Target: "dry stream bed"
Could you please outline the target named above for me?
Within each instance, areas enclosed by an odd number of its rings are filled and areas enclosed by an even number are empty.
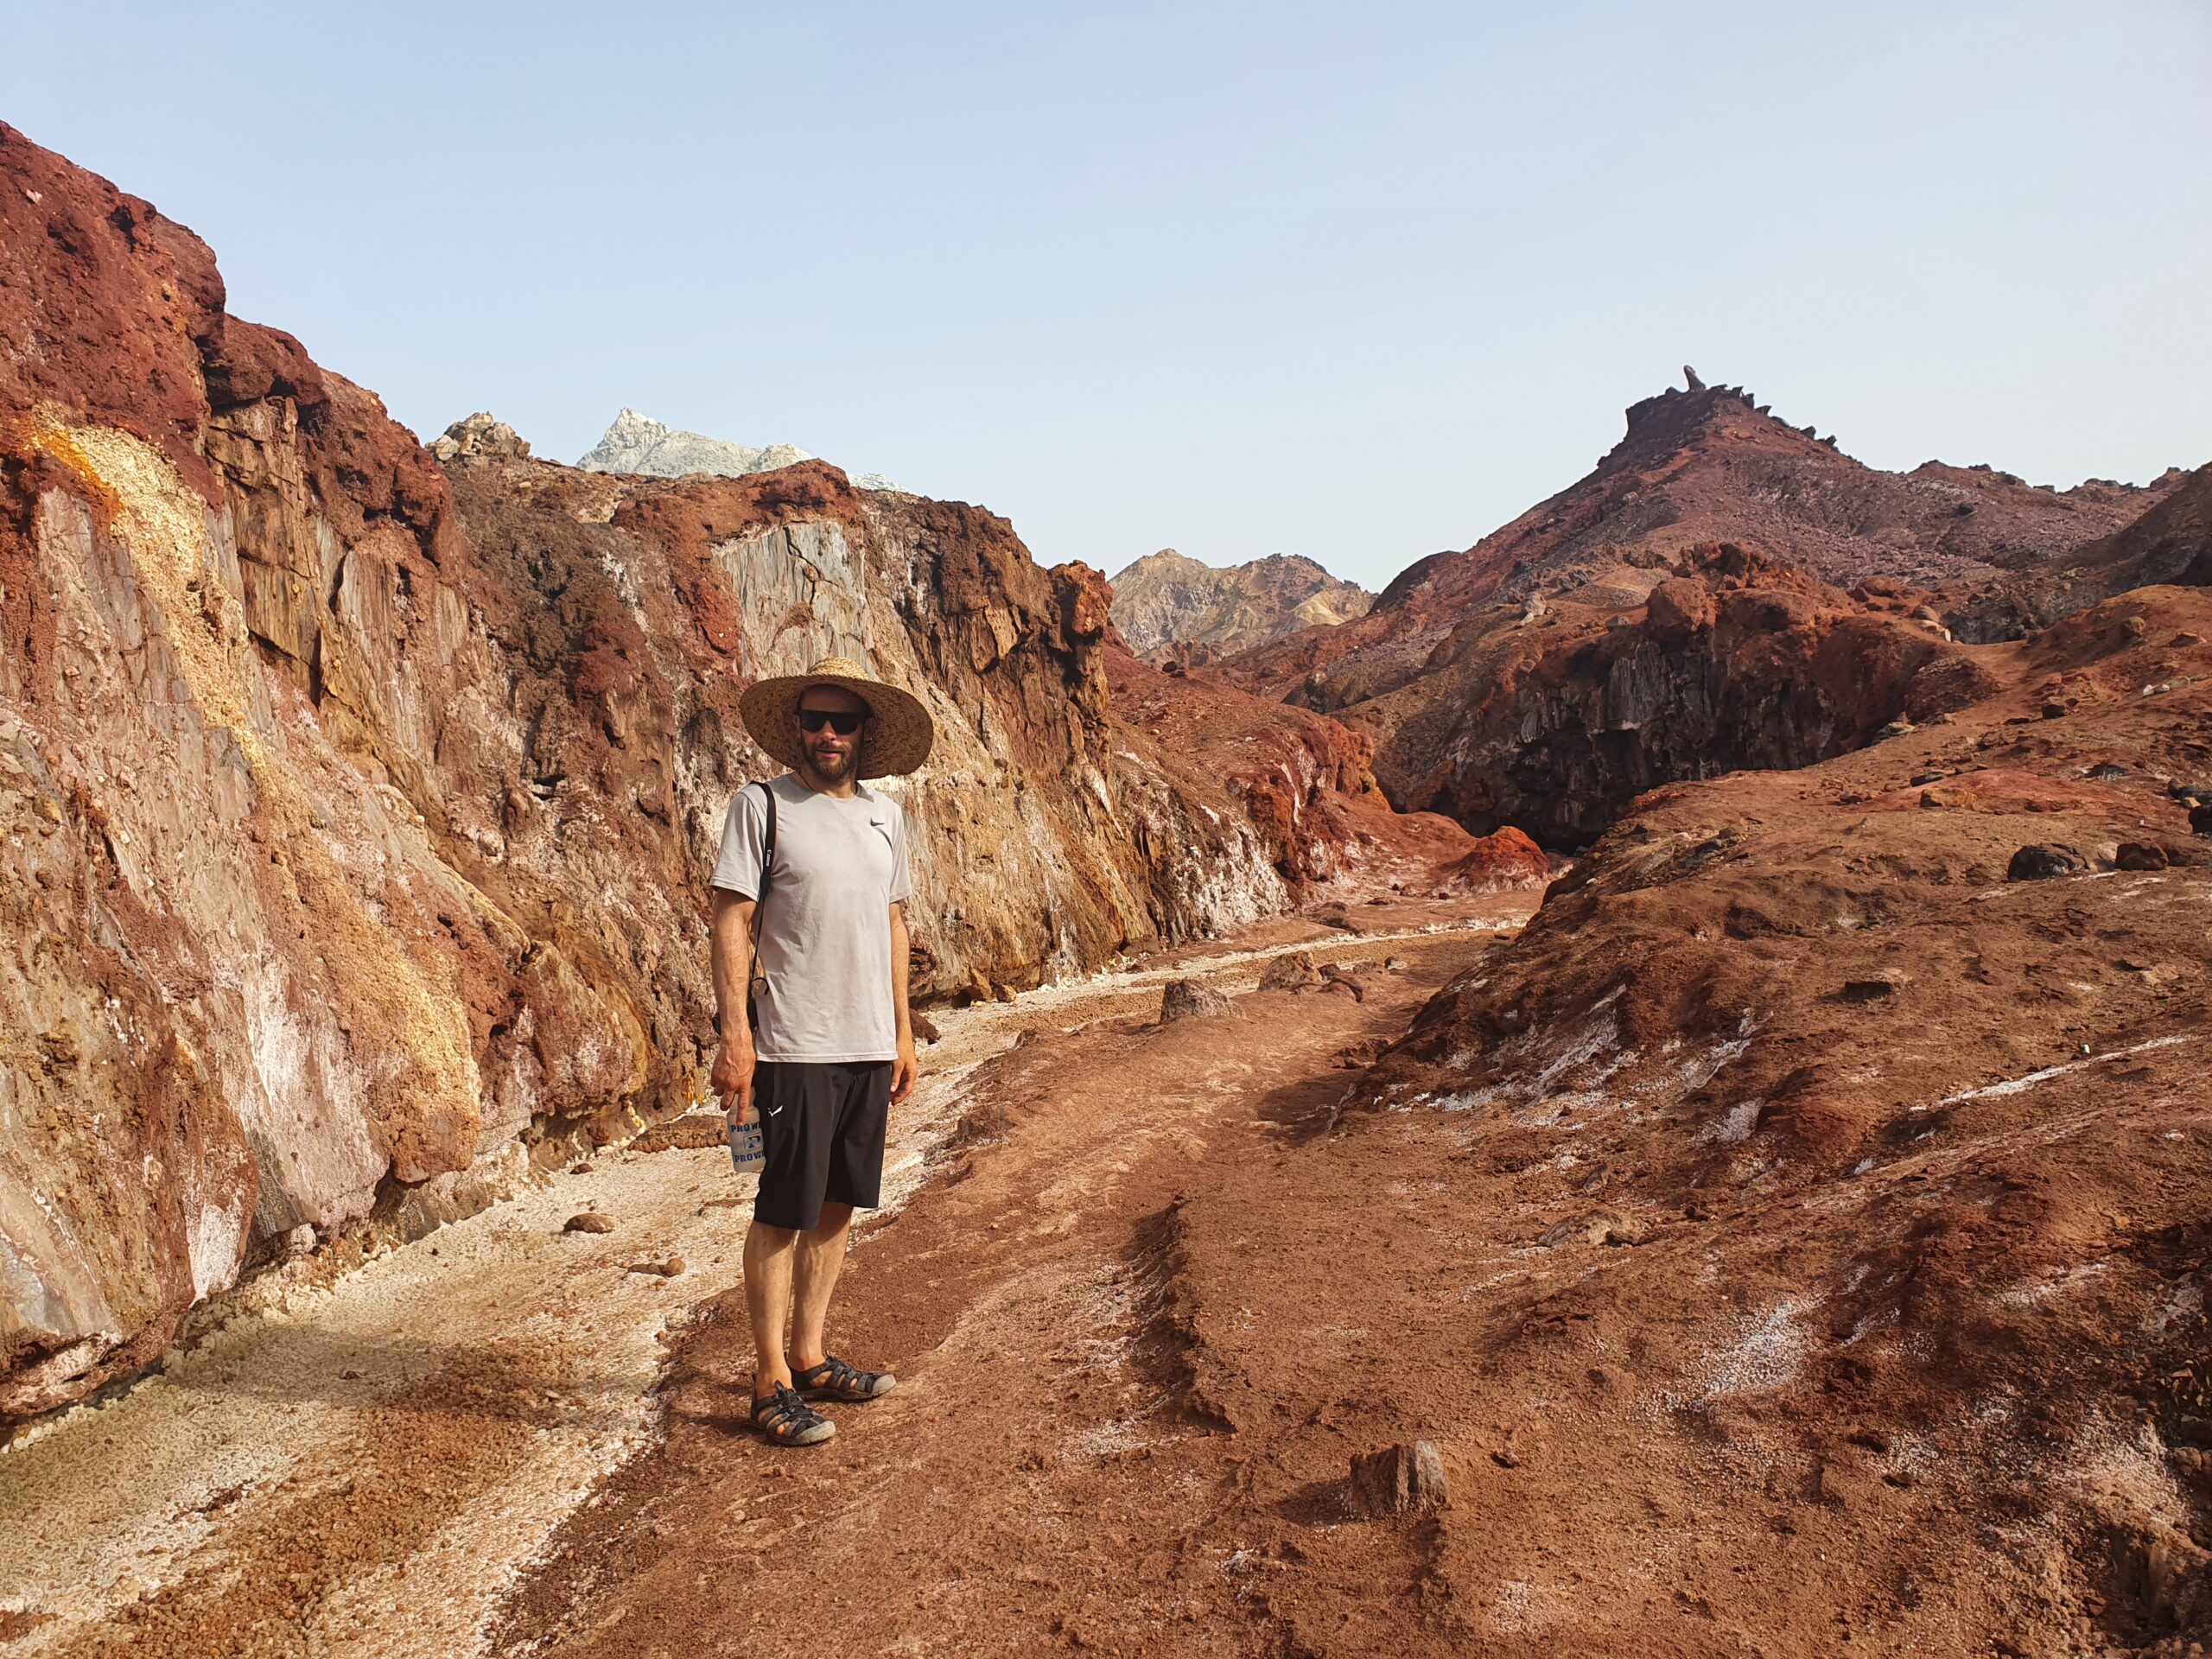
[[[721,1150],[602,1151],[582,1173],[563,1173],[414,1243],[389,1249],[332,1284],[300,1287],[212,1332],[124,1394],[68,1412],[20,1438],[0,1461],[0,1654],[15,1656],[281,1654],[454,1658],[487,1651],[521,1573],[544,1556],[557,1528],[663,1433],[669,1348],[692,1313],[735,1288],[751,1184],[732,1176]],[[975,1069],[1024,1036],[1148,1019],[1167,980],[1189,976],[1233,993],[1249,990],[1271,956],[1304,947],[1323,960],[1412,958],[1427,984],[1528,906],[1513,900],[1363,913],[1360,935],[1287,918],[1229,944],[1191,948],[1124,972],[938,1016],[944,1040],[925,1052],[923,1084],[893,1121],[886,1217],[946,1167],[941,1143],[961,1124]],[[1048,1109],[1065,1110],[1126,1152],[1175,1127],[1132,1111],[1116,1128],[1096,1124],[1096,1103],[1074,1091]],[[1072,1163],[1046,1207],[1112,1206],[1113,1182],[1075,1179]],[[1322,1023],[1376,1018],[1341,994],[1299,998]],[[1211,1020],[1229,1035],[1224,1052],[1270,1040],[1262,1024]],[[1009,1231],[1001,1295],[1019,1298],[1020,1245]],[[568,1218],[590,1210],[613,1221],[607,1233],[563,1230]],[[637,1269],[682,1260],[674,1277]],[[888,1219],[863,1232],[862,1259]]]

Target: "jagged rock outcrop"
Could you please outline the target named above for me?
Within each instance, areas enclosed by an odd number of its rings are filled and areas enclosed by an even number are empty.
[[[1391,807],[1373,776],[1373,747],[1367,738],[1335,721],[1251,695],[1203,669],[1177,673],[1153,668],[1111,643],[1102,654],[1116,714],[1126,725],[1224,788],[1267,844],[1276,873],[1304,891],[1346,887],[1425,893],[1465,891],[1452,875],[1480,845],[1451,819],[1429,812],[1398,812]]]
[[[481,410],[454,423],[428,447],[432,456],[442,463],[490,459],[518,459],[529,457],[531,447],[510,425]]]
[[[1303,627],[1332,625],[1365,614],[1374,597],[1353,583],[1339,581],[1313,559],[1280,554],[1232,567],[1216,568],[1166,549],[1134,562],[1113,577],[1113,620],[1134,651],[1148,661],[1198,662],[1245,650]]]
[[[2129,589],[2156,584],[2212,585],[2212,465],[2186,475],[2169,474],[2162,498],[2124,528],[2045,565],[1999,580],[1945,612],[1945,619],[1961,638],[1984,641],[2021,637]]]
[[[1801,766],[1854,747],[1896,717],[1940,712],[1971,687],[1972,666],[1947,648],[1946,599],[2005,571],[2063,557],[2167,498],[2171,478],[2145,490],[2094,482],[2063,493],[2031,487],[2005,474],[1929,463],[1903,475],[1865,467],[1812,433],[1777,420],[1738,387],[1699,387],[1649,398],[1629,410],[1627,435],[1590,475],[1465,552],[1433,555],[1401,573],[1363,619],[1286,637],[1220,664],[1225,678],[1332,715],[1373,736],[1376,775],[1400,808],[1446,811],[1478,832],[1513,823],[1559,847],[1586,844],[1639,790],[1736,766]]]
[[[1351,703],[1343,715],[1376,735],[1376,773],[1392,799],[1406,808],[1445,812],[1478,833],[1511,823],[1559,848],[1584,846],[1639,793],[1669,781],[1746,767],[1803,766],[1862,745],[1893,720],[1936,715],[1974,696],[1982,677],[1968,654],[1948,643],[1940,626],[1902,611],[1908,601],[1854,598],[1752,550],[1726,543],[1692,550],[1654,588],[1640,613],[1583,604],[1576,594],[1559,596],[1534,620],[1515,607],[1489,606],[1462,621],[1430,648],[1419,677]],[[1326,688],[1354,695],[1365,689],[1355,660]]]
[[[697,474],[742,476],[785,467],[814,458],[810,453],[786,443],[754,447],[676,429],[626,408],[620,410],[594,448],[576,461],[582,470],[673,478]],[[890,492],[897,486],[878,474],[852,474],[855,487]]]
[[[2171,475],[2143,488],[2091,480],[2065,493],[2029,486],[2011,474],[1931,461],[1903,474],[1867,467],[1812,434],[1776,418],[1739,387],[1666,391],[1629,408],[1625,436],[1586,476],[1469,548],[1417,560],[1389,584],[1367,615],[1342,627],[1302,632],[1244,653],[1226,665],[1244,684],[1281,696],[1312,679],[1356,678],[1369,696],[1420,677],[1430,650],[1471,613],[1491,603],[1522,604],[1529,594],[1580,594],[1586,605],[1632,611],[1690,548],[1725,542],[1748,546],[1847,590],[1874,579],[1961,594],[2005,573],[2048,563],[2133,522],[2178,480]],[[1342,709],[1352,696],[1330,693],[1315,706]]]
[[[734,479],[614,477],[546,464],[488,415],[456,423],[434,459],[364,391],[318,367],[290,336],[228,317],[213,254],[157,212],[0,125],[0,828],[13,849],[0,887],[0,1420],[62,1403],[157,1355],[188,1308],[232,1283],[246,1263],[388,1214],[432,1215],[524,1170],[533,1143],[620,1135],[695,1097],[709,1054],[702,873],[728,793],[767,768],[735,718],[743,685],[831,651],[861,658],[929,702],[941,732],[930,771],[898,785],[916,827],[919,993],[983,995],[1279,909],[1295,896],[1274,825],[1257,826],[1232,787],[1114,715],[1103,582],[1081,567],[1039,570],[1004,521],[972,507],[864,491],[816,461]]]

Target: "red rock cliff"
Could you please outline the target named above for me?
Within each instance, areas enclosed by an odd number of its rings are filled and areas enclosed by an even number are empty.
[[[768,769],[735,718],[741,686],[834,650],[861,658],[928,702],[941,734],[928,772],[893,785],[916,825],[918,993],[978,995],[1095,966],[1122,949],[1254,919],[1293,899],[1279,836],[1226,786],[1112,713],[1103,584],[1078,569],[1039,569],[1003,519],[961,505],[861,492],[820,462],[740,480],[624,480],[538,463],[493,422],[466,423],[433,458],[364,391],[317,367],[289,336],[230,318],[209,250],[150,207],[0,126],[0,828],[16,850],[0,880],[12,950],[0,958],[0,1418],[45,1409],[156,1355],[190,1306],[230,1285],[249,1261],[386,1216],[410,1226],[576,1135],[604,1136],[693,1099],[709,1056],[702,874],[729,792]]]

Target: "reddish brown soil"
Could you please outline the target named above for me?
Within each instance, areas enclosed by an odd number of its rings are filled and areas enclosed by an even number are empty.
[[[501,1649],[567,1655],[912,1653],[1282,1652],[1286,1546],[1314,1535],[1306,1511],[1275,1503],[1271,1446],[1297,1414],[1216,1381],[1194,1320],[1246,1326],[1239,1309],[1193,1297],[1224,1245],[1244,1274],[1273,1255],[1278,1217],[1260,1234],[1191,1247],[1192,1221],[1224,1187],[1265,1192],[1312,1153],[1349,1080],[1338,1056],[1382,1041],[1487,936],[1453,932],[1349,950],[1350,957],[1405,957],[1408,971],[1368,970],[1363,1001],[1341,990],[1255,993],[1238,999],[1236,1018],[1104,1021],[1070,1035],[1046,1029],[978,1073],[952,1166],[849,1259],[836,1323],[842,1352],[899,1370],[899,1389],[873,1407],[837,1408],[838,1439],[806,1453],[765,1448],[740,1423],[751,1351],[740,1304],[725,1302],[675,1360],[667,1445],[629,1470],[564,1532],[551,1562],[517,1596]],[[1423,1527],[1374,1529],[1377,1601],[1388,1605],[1418,1567]],[[1363,908],[1377,926],[1440,913]],[[1376,1205],[1338,1195],[1329,1212],[1348,1217]]]

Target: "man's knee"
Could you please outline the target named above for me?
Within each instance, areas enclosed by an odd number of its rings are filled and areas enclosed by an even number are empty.
[[[755,1220],[750,1224],[745,1243],[747,1253],[772,1255],[792,1249],[800,1236],[800,1230],[774,1226]]]

